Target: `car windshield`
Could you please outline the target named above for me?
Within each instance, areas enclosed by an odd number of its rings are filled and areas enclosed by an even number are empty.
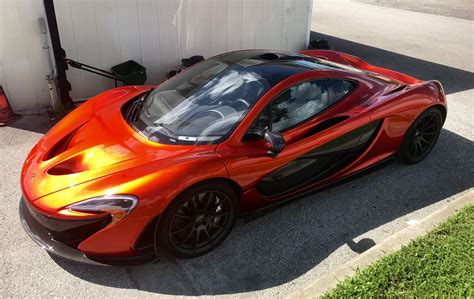
[[[270,87],[266,80],[249,68],[237,63],[216,59],[210,59],[199,63],[161,84],[144,98],[140,113],[132,125],[141,133],[152,141],[167,144],[213,144],[225,139],[235,128],[249,110]]]

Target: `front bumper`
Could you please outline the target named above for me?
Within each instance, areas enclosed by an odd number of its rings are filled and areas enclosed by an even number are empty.
[[[154,251],[150,250],[142,251],[137,255],[131,256],[97,256],[95,257],[87,256],[82,252],[77,249],[77,238],[62,237],[60,233],[53,231],[52,228],[65,225],[74,226],[73,228],[67,227],[70,232],[72,228],[73,236],[82,235],[84,238],[84,232],[89,233],[103,225],[105,219],[82,223],[78,226],[72,221],[69,222],[64,220],[55,219],[41,215],[26,203],[26,199],[22,197],[19,208],[20,220],[24,229],[31,239],[35,241],[40,246],[47,251],[55,255],[71,260],[83,263],[95,265],[135,265],[155,262],[158,260]],[[63,242],[57,240],[59,237]]]

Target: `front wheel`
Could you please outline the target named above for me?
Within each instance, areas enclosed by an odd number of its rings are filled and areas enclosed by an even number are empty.
[[[163,215],[161,219],[157,237],[160,243],[167,251],[176,256],[186,258],[194,257],[202,255],[216,248],[229,234],[235,223],[237,217],[238,207],[238,198],[236,193],[230,185],[223,183],[207,183],[195,186],[185,191],[172,202]]]
[[[408,130],[402,143],[398,155],[399,159],[406,164],[414,164],[421,161],[430,153],[437,141],[442,127],[443,117],[440,111],[435,108],[430,108],[421,114],[414,122]]]

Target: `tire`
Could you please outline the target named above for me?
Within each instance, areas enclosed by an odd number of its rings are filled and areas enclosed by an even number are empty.
[[[401,145],[400,149],[397,154],[400,161],[406,164],[415,164],[421,162],[431,151],[434,147],[439,137],[443,122],[443,116],[439,109],[433,107],[426,110],[416,119],[407,131]]]
[[[159,246],[164,248],[167,252],[174,256],[184,258],[190,258],[199,256],[208,253],[224,241],[231,231],[235,223],[238,213],[238,197],[235,191],[229,184],[221,182],[210,182],[197,185],[189,188],[179,195],[168,207],[162,216],[155,238],[159,242]]]

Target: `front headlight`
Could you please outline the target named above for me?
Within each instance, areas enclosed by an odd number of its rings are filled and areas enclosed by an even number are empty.
[[[138,202],[137,197],[130,195],[106,195],[104,196],[96,197],[89,199],[67,206],[66,209],[79,212],[92,213],[109,213],[112,217],[112,222],[116,222],[122,219],[126,216],[137,206]]]

